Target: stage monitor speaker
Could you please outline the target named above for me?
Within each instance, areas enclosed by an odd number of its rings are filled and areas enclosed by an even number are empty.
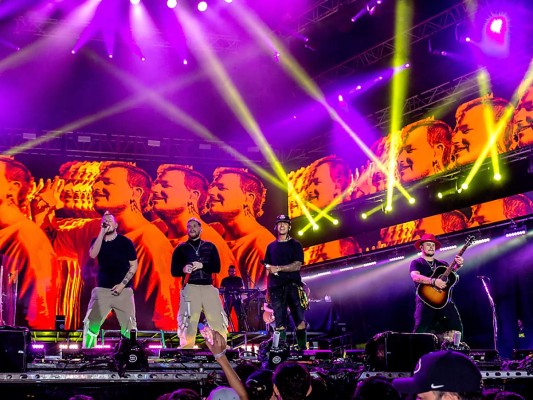
[[[372,370],[377,371],[412,372],[421,356],[430,352],[438,350],[438,339],[436,335],[427,333],[400,333],[387,331],[376,335],[366,344],[365,351],[366,362]]]
[[[22,372],[26,371],[27,365],[27,353],[30,337],[30,333],[27,328],[9,327],[0,327],[0,372]]]
[[[65,331],[65,316],[63,315],[56,315],[55,322],[55,330],[58,331]]]

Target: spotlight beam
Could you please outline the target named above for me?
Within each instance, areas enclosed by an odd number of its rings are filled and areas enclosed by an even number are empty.
[[[529,65],[528,69],[518,87],[515,91],[512,97],[511,104],[507,106],[497,124],[489,131],[491,132],[489,140],[481,152],[465,180],[465,184],[469,185],[474,178],[488,154],[495,145],[498,137],[509,122],[513,116],[514,110],[514,105],[516,105],[527,89],[527,88],[533,84],[533,59]],[[489,118],[491,122],[494,118]]]
[[[294,191],[283,167],[266,139],[257,122],[228,74],[210,46],[203,38],[205,36],[199,25],[189,13],[185,10],[179,9],[178,14],[179,18],[188,34],[195,41],[199,50],[198,59],[203,65],[213,83],[230,108],[257,145],[266,160],[268,160],[276,174],[284,185],[284,190]],[[301,200],[297,196],[296,200],[306,216],[312,220],[311,215]],[[277,178],[274,183],[279,184]]]
[[[401,136],[400,132],[402,127],[403,105],[405,101],[407,92],[408,73],[409,69],[406,68],[393,75],[391,89],[391,125],[389,130],[391,137],[387,175],[387,185],[386,210],[392,209],[393,192],[396,179],[396,161],[399,147],[401,143]],[[408,0],[399,0],[396,4],[396,13],[393,66],[393,69],[400,68],[408,62],[410,46],[409,40],[409,36],[402,34],[408,31],[412,23],[412,1]]]
[[[263,22],[243,7],[235,8],[238,18],[238,22],[243,24],[251,34],[255,36],[258,42],[267,53],[271,52],[273,47],[282,50],[284,54],[280,59],[280,64],[284,69],[288,75],[292,77],[308,95],[324,107],[332,120],[338,123],[348,134],[361,149],[376,165],[380,170],[386,172],[386,168],[383,164],[370,149],[350,127],[339,114],[335,108],[328,103],[325,96],[319,88],[284,47],[282,43],[277,40]],[[394,187],[398,189],[407,199],[411,197],[398,181],[394,180]]]

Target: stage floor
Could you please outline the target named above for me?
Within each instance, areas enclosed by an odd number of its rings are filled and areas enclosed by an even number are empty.
[[[199,350],[179,350],[176,334],[169,332],[137,332],[137,341],[147,362],[143,365],[135,362],[119,363],[116,354],[116,348],[120,338],[119,331],[105,331],[99,338],[99,349],[81,350],[81,332],[44,331],[32,331],[26,339],[26,351],[19,350],[17,340],[3,340],[1,357],[9,357],[0,363],[0,379],[2,398],[19,399],[65,400],[77,393],[88,394],[99,400],[140,397],[144,400],[154,400],[162,394],[181,388],[192,388],[205,396],[216,386],[225,384],[223,373],[209,351],[205,350],[202,339],[198,337]],[[339,372],[345,374],[342,383],[355,385],[358,381],[374,375],[381,375],[391,378],[411,376],[412,366],[406,367],[401,371],[377,370],[375,365],[369,365],[365,349],[355,349],[348,334],[336,335],[319,332],[309,332],[309,343],[316,348],[302,352],[291,352],[288,359],[305,364],[312,370],[319,371],[322,377],[333,382],[332,391],[339,385]],[[487,364],[487,358],[480,357],[484,350],[472,350],[470,356],[480,367],[485,385],[518,392],[528,398],[533,391],[533,362],[525,363],[518,360]],[[269,338],[269,333],[262,332],[232,333],[228,334],[228,344],[231,348],[227,354],[233,367],[246,362],[261,367],[258,355],[259,345]],[[292,334],[287,341],[292,342]]]

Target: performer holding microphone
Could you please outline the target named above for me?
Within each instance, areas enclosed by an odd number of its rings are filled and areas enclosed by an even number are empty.
[[[220,272],[221,267],[219,253],[213,242],[201,240],[202,225],[201,221],[195,218],[190,218],[187,223],[188,240],[179,244],[175,249],[172,256],[171,272],[174,277],[182,277],[183,287],[180,294],[180,306],[178,316],[178,335],[180,339],[180,347],[192,349],[194,347],[200,315],[203,311],[210,327],[221,334],[225,340],[228,330],[228,320],[220,298],[218,289],[213,286],[213,274]]]
[[[132,279],[138,267],[136,251],[133,242],[126,237],[117,233],[118,225],[113,215],[106,211],[103,215],[101,229],[98,235],[92,242],[89,252],[89,257],[98,259],[97,286],[92,290],[87,312],[84,320],[83,341],[83,348],[91,348],[95,345],[100,328],[111,310],[114,310],[119,323],[122,335],[130,339],[130,332],[137,329],[134,296],[132,287]]]
[[[276,330],[280,335],[282,341],[286,341],[286,331],[288,324],[288,307],[291,311],[296,328],[296,335],[297,345],[300,350],[304,350],[307,345],[306,323],[304,311],[308,309],[308,299],[304,290],[300,272],[304,259],[304,253],[301,243],[289,236],[291,221],[287,215],[279,215],[276,219],[275,230],[278,238],[267,246],[264,263],[268,273],[268,291],[276,322]]]

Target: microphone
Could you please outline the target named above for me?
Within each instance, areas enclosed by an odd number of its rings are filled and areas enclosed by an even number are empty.
[[[490,281],[490,277],[484,276],[478,276],[476,277],[480,279],[484,280],[482,279],[488,279],[486,280]]]

